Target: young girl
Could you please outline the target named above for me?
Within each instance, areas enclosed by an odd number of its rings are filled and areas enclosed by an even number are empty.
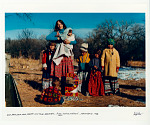
[[[88,51],[88,45],[87,43],[83,43],[82,45],[81,43],[81,47],[80,50],[82,55],[78,57],[80,58],[76,60],[78,61],[77,62],[79,63],[79,69],[78,74],[79,80],[78,91],[82,93],[84,95],[86,95],[88,91],[88,79],[89,65],[90,59]]]
[[[56,43],[54,43],[50,42],[47,48],[43,53],[42,62],[43,67],[43,71],[42,80],[43,78],[42,84],[42,88],[45,89],[51,86],[52,86],[52,77],[50,73],[51,73],[51,69],[52,59],[54,55],[55,51],[55,47]]]
[[[62,55],[62,58],[59,64],[55,66],[55,69],[51,70],[51,73],[56,77],[61,78],[61,91],[64,96],[65,93],[66,77],[66,74],[69,73],[74,73],[73,60],[71,59],[71,55],[69,56]],[[65,24],[62,20],[58,20],[56,23],[54,32],[47,36],[46,39],[48,40],[52,40],[58,43],[58,45],[63,42],[64,44],[68,44],[71,45],[76,44],[76,40],[71,41],[67,39],[63,40],[61,38],[61,34],[63,34],[65,29],[67,28]],[[53,65],[52,66],[53,68]]]
[[[101,74],[101,68],[99,56],[100,56],[101,52],[100,50],[99,50],[95,52],[95,58],[92,59],[89,64],[90,64],[91,70],[90,78],[89,81],[88,86],[89,94],[93,96],[97,96],[102,95],[103,97],[104,93],[104,87]]]
[[[62,104],[64,101],[64,100],[61,94],[60,87],[60,83],[59,78],[54,78],[52,84],[54,85],[44,90],[41,95],[40,100],[42,103],[52,105],[58,104]]]
[[[103,49],[103,53],[101,59],[101,63],[102,69],[104,72],[104,77],[105,93],[107,95],[114,94],[119,92],[119,84],[117,80],[117,75],[119,70],[120,64],[120,59],[118,51],[113,47],[115,43],[116,42],[112,39],[108,39],[108,49],[107,47],[104,51]]]

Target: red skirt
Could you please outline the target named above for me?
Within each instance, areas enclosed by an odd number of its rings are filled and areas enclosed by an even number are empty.
[[[101,72],[99,71],[94,72],[93,69],[91,72],[89,81],[88,86],[89,94],[93,96],[105,95],[104,90],[104,85],[102,79]]]
[[[63,57],[63,58],[60,63],[59,65],[55,65],[53,61],[53,63],[51,63],[51,74],[49,75],[54,76],[60,78],[63,76],[66,76],[67,73],[74,73],[73,59],[72,61],[71,57]]]

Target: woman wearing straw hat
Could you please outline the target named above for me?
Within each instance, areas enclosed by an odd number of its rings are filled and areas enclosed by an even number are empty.
[[[119,92],[119,84],[117,80],[117,77],[120,65],[120,59],[118,51],[114,48],[115,41],[112,39],[108,39],[108,48],[104,49],[103,52],[102,56],[101,57],[101,63],[102,69],[104,72],[104,78],[105,94],[107,95],[114,94]]]

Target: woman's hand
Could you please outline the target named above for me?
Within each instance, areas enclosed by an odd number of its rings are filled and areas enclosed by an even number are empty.
[[[70,44],[70,41],[66,39],[64,41],[65,44]]]
[[[104,71],[104,67],[102,67],[102,71]]]
[[[118,67],[116,70],[117,74],[119,71]]]
[[[96,69],[98,69],[98,67],[96,66],[93,67]]]
[[[60,37],[57,37],[57,40],[60,40]]]
[[[60,33],[59,35],[59,31],[57,31],[56,37],[59,37]]]
[[[119,71],[119,67],[117,67],[116,70],[117,74]]]

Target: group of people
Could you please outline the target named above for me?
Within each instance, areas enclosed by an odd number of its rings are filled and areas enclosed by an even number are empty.
[[[79,68],[78,75],[80,80],[79,89],[80,92],[85,95],[90,95],[95,96],[106,95],[119,94],[119,84],[117,79],[117,75],[119,70],[120,64],[120,59],[118,51],[114,48],[115,41],[112,39],[108,39],[107,44],[108,45],[106,49],[104,49],[101,55],[101,50],[95,50],[93,58],[90,58],[90,54],[88,52],[88,45],[89,44],[85,43],[82,44],[80,49],[82,54],[77,61],[79,64]]]
[[[46,50],[43,52],[42,63],[43,67],[42,84],[43,91],[41,95],[41,101],[46,102],[46,104],[62,104],[64,100],[61,96],[62,95],[60,94],[65,95],[66,78],[66,73],[70,73],[74,74],[73,57],[73,52],[72,50],[74,45],[77,43],[75,39],[75,35],[73,33],[71,28],[67,28],[65,24],[62,20],[58,20],[55,25],[54,31],[46,37],[46,40],[50,42],[49,43]],[[94,52],[94,56],[91,60],[90,55],[88,52],[88,43],[82,43],[80,49],[81,55],[77,60],[79,67],[77,74],[79,78],[79,84],[77,90],[83,94],[84,95],[89,96],[87,95],[95,96],[115,94],[119,92],[119,85],[117,79],[117,74],[119,70],[120,64],[120,60],[118,51],[114,48],[115,41],[112,39],[108,39],[108,48],[104,49],[102,54],[101,55],[101,50],[97,50]]]

